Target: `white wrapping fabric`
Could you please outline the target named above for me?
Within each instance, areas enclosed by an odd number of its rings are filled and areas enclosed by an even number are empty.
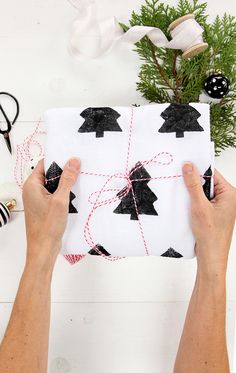
[[[154,104],[137,107],[112,107],[119,115],[117,122],[121,131],[105,131],[102,137],[96,137],[96,132],[78,132],[79,128],[84,124],[85,120],[80,114],[87,108],[58,108],[48,110],[45,114],[47,130],[45,168],[46,171],[54,161],[62,168],[68,159],[75,156],[81,158],[81,174],[72,191],[76,196],[72,203],[79,213],[69,213],[68,223],[63,240],[62,254],[86,254],[95,245],[99,244],[113,256],[128,256],[161,255],[171,248],[186,258],[192,258],[194,254],[194,238],[191,231],[189,211],[189,197],[182,176],[181,168],[184,161],[193,161],[197,166],[202,176],[210,166],[214,171],[213,156],[213,148],[210,137],[209,108],[208,104],[194,103],[189,104],[199,112],[200,116],[197,120],[203,130],[184,132],[184,137],[176,137],[176,132],[162,133],[158,131],[165,121],[160,115],[170,104]],[[157,198],[151,205],[158,215],[138,214],[138,220],[132,220],[130,213],[122,214],[113,212],[121,202],[120,198],[116,197],[117,193],[127,186],[126,169],[129,171],[140,161],[153,180],[147,181],[146,186]],[[97,202],[97,207],[91,214],[94,202]],[[130,154],[127,160],[128,148]],[[103,186],[106,191],[100,191]],[[87,222],[89,230],[85,228]]]

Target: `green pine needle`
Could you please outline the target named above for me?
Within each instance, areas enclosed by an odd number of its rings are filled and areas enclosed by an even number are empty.
[[[218,15],[212,25],[208,23],[206,11],[207,3],[203,3],[199,0],[179,0],[177,7],[170,6],[159,2],[159,0],[146,0],[144,5],[141,6],[140,13],[132,12],[129,26],[122,24],[121,25],[125,32],[132,26],[139,25],[158,27],[170,38],[168,27],[174,20],[181,16],[191,13],[195,13],[195,19],[203,26],[204,30],[203,38],[210,46],[206,51],[190,59],[186,60],[181,58],[182,51],[177,50],[158,48],[152,43],[148,37],[145,37],[137,43],[135,49],[143,63],[140,69],[139,80],[137,83],[137,89],[148,101],[161,103],[166,102],[178,102],[182,103],[197,102],[202,91],[205,79],[209,70],[220,71],[229,79],[231,84],[229,93],[218,103],[211,103],[211,133],[212,139],[215,143],[216,155],[220,154],[221,150],[231,147],[236,147],[236,115],[234,107],[234,102],[236,98],[236,26],[235,17],[225,14],[221,19]]]

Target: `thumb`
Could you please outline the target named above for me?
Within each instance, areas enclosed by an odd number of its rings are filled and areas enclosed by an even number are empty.
[[[207,199],[203,191],[200,176],[195,165],[193,163],[189,162],[185,162],[183,165],[182,169],[183,173],[184,181],[189,193],[190,197],[192,203],[196,203],[197,204]]]
[[[33,179],[39,182],[43,185],[44,185],[45,179],[44,163],[44,159],[41,159],[37,164],[32,173],[29,177],[31,177],[31,179]]]
[[[53,194],[56,194],[62,198],[66,198],[68,197],[71,190],[77,179],[80,169],[80,162],[79,158],[71,158],[66,164],[61,175],[58,187],[55,193]]]

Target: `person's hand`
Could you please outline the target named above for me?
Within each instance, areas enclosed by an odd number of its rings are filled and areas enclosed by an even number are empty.
[[[62,237],[66,226],[68,214],[69,198],[71,189],[77,179],[80,169],[80,161],[76,158],[72,158],[66,164],[62,173],[57,190],[51,195],[44,186],[45,180],[44,165],[43,159],[39,162],[33,172],[28,178],[24,184],[23,189],[23,200],[25,212],[26,231],[27,239],[27,260],[42,263],[48,263],[53,265],[60,250]]]
[[[198,268],[204,276],[218,276],[226,273],[228,256],[230,246],[236,217],[236,189],[224,179],[222,175],[216,170],[214,177],[214,197],[210,202],[206,197],[203,191],[201,179],[195,165],[187,161],[183,166],[183,174],[186,186],[189,192],[191,203],[191,209],[192,227],[196,242],[196,253],[198,264]]]

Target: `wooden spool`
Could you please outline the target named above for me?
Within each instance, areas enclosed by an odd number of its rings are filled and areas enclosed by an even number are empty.
[[[204,42],[203,42],[195,45],[186,50],[182,55],[183,58],[186,59],[191,58],[206,50],[208,48],[208,44]],[[181,17],[172,22],[169,26],[169,31],[171,31],[179,25],[185,21],[189,19],[195,19],[195,18],[194,14],[188,14],[186,15]]]

